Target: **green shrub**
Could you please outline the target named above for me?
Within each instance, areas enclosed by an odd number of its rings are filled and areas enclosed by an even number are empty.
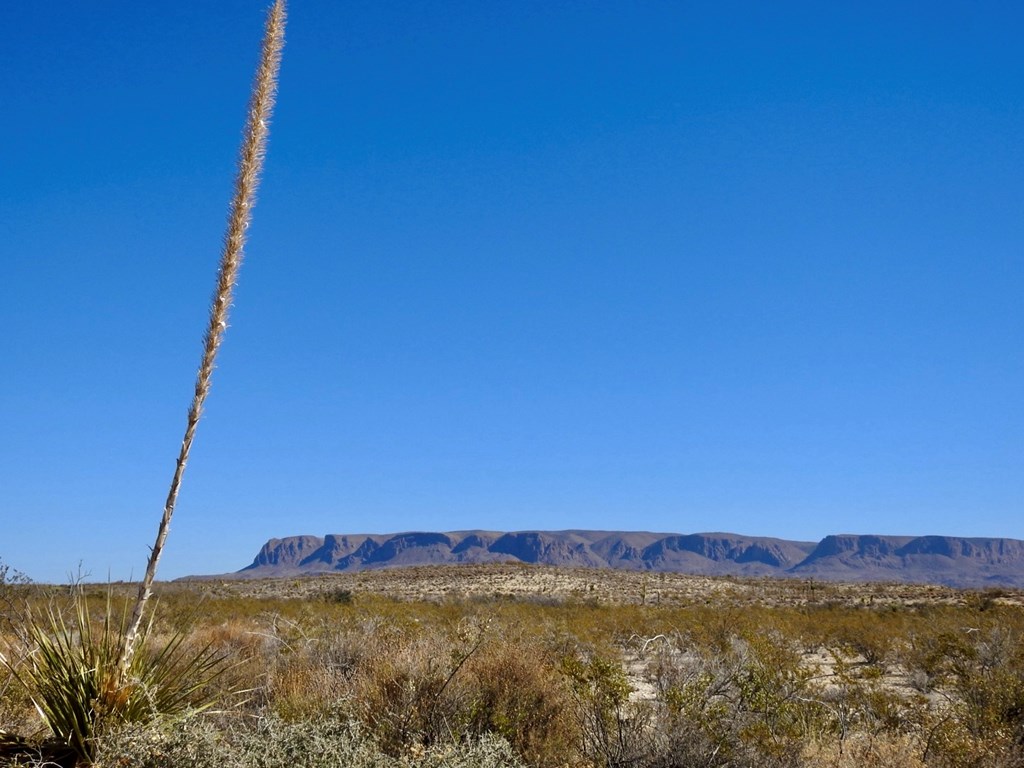
[[[606,658],[593,653],[570,655],[563,660],[563,670],[571,685],[580,735],[580,753],[593,764],[605,768],[640,764],[650,752],[649,742],[651,715],[651,709],[643,704],[630,701],[631,687],[620,660]]]

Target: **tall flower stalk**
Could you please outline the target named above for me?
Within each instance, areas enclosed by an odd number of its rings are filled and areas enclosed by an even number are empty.
[[[194,394],[188,414],[187,424],[155,541],[124,638],[118,666],[118,677],[122,684],[126,681],[135,654],[142,638],[143,616],[150,597],[159,561],[162,554],[198,423],[210,388],[215,359],[225,332],[234,288],[243,258],[243,251],[264,159],[269,125],[277,88],[277,79],[284,40],[285,0],[276,0],[267,16],[260,60],[252,90],[238,164],[238,169],[220,264],[216,290],[211,306],[208,326],[205,332],[203,354],[196,378]]]

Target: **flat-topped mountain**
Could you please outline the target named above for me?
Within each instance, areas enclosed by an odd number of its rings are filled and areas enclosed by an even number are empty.
[[[686,534],[573,530],[500,532],[478,530],[447,532],[408,532],[392,534],[334,534],[271,539],[261,549],[252,563],[236,575],[257,578],[434,564],[516,562],[557,566],[642,570],[711,575],[800,577],[832,581],[876,581],[941,584],[958,587],[1010,586],[1024,587],[1024,541],[1012,539],[921,536],[831,535],[817,543],[723,533]]]

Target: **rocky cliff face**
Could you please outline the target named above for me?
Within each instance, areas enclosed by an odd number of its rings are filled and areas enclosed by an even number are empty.
[[[656,541],[644,549],[641,558],[646,567],[657,570],[728,575],[770,575],[801,562],[807,555],[811,544],[764,537],[750,537],[721,533],[666,536]]]
[[[270,539],[261,549],[249,568],[258,568],[288,570],[300,567],[307,558],[323,546],[323,539],[313,536],[296,536],[283,539]]]
[[[797,577],[839,581],[884,581],[934,583],[960,587],[1007,586],[1024,587],[1024,541],[1011,539],[920,536],[832,535],[816,543],[722,533],[674,534],[670,533],[578,531],[523,531],[506,533],[485,531],[433,532],[409,532],[390,535],[364,534],[291,537],[267,541],[250,565],[238,574],[249,577],[270,577],[403,566],[506,561],[571,567],[616,568],[714,575]]]
[[[789,570],[792,575],[833,580],[862,581],[895,581],[946,584],[950,586],[979,587],[994,585],[1024,586],[1024,542],[1012,539],[935,536],[908,537],[843,535],[825,537],[804,561]]]

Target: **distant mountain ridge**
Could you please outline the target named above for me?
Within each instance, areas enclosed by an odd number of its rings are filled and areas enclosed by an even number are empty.
[[[932,583],[957,587],[1024,586],[1024,541],[1014,539],[929,536],[830,535],[816,543],[724,533],[687,534],[577,530],[500,532],[477,530],[446,532],[407,532],[392,534],[329,534],[325,536],[297,536],[269,540],[239,576],[256,578],[435,564],[517,562],[557,566],[643,570],[709,575],[801,577],[830,581]]]

